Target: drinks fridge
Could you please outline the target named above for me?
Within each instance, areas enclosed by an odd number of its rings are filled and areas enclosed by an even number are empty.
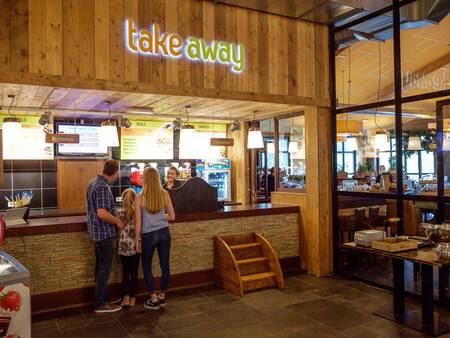
[[[218,193],[218,200],[223,200],[227,201],[231,200],[231,184],[230,180],[231,170],[231,164],[230,159],[223,158],[225,159],[199,160],[197,161],[196,166],[197,177],[201,177],[212,186],[217,187]]]
[[[14,337],[27,338],[31,337],[31,306],[30,302],[29,271],[16,260],[5,252],[0,251],[0,337]]]

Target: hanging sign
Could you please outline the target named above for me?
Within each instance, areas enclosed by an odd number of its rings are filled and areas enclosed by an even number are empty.
[[[233,146],[234,144],[234,139],[232,138],[211,138],[210,141],[210,145],[213,146]]]
[[[230,66],[230,70],[237,73],[242,72],[244,68],[244,49],[242,45],[220,41],[213,41],[208,45],[203,38],[188,37],[185,41],[181,36],[175,33],[160,32],[158,23],[151,25],[150,29],[138,29],[130,18],[125,21],[125,46],[131,52],[146,55],[159,55],[165,57],[172,57],[176,58],[184,56],[192,60],[197,61],[226,64]]]
[[[80,139],[80,135],[78,134],[46,134],[45,141],[47,143],[73,143],[78,144]]]

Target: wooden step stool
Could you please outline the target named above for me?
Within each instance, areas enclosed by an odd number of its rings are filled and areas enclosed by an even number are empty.
[[[284,288],[284,283],[282,271],[277,257],[272,247],[266,239],[259,234],[254,232],[243,234],[226,236],[214,237],[214,248],[215,280],[216,284],[237,295],[242,296],[245,291],[273,286]]]

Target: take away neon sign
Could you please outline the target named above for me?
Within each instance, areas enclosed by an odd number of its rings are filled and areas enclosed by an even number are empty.
[[[150,30],[144,29],[139,30],[131,19],[125,20],[125,44],[127,49],[133,53],[147,55],[160,55],[166,57],[178,58],[184,56],[191,60],[198,61],[226,64],[230,66],[231,71],[238,73],[243,71],[244,67],[244,46],[220,41],[213,41],[208,46],[204,39],[192,37],[183,40],[181,36],[175,33],[160,32],[159,24],[153,24],[150,28]]]

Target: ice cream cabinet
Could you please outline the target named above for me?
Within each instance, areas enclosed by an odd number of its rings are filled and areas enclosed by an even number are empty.
[[[225,159],[199,160],[197,161],[196,166],[197,177],[201,177],[212,186],[217,188],[218,192],[218,200],[223,200],[227,201],[231,200],[231,163],[230,159],[223,158]]]
[[[15,258],[0,250],[0,337],[27,338],[31,337],[31,311],[29,275],[29,271],[19,263]]]

